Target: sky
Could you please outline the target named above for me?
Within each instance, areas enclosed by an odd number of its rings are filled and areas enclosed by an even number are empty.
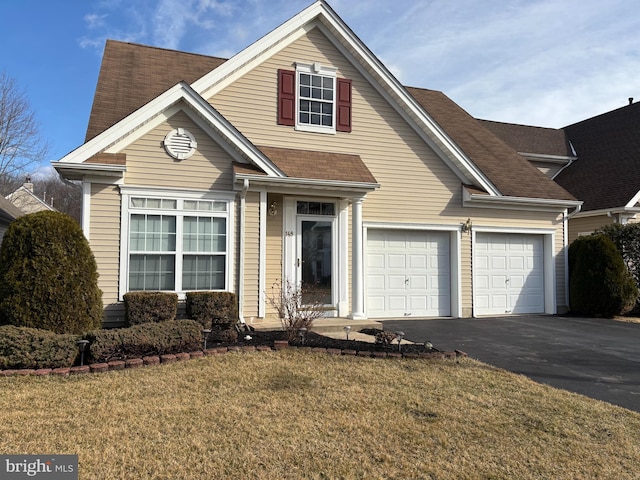
[[[329,4],[354,32],[404,85],[440,90],[476,118],[555,128],[559,128],[626,105],[630,96],[640,101],[640,13],[634,0],[329,0]],[[44,138],[51,144],[50,161],[56,161],[83,143],[106,38],[221,57],[230,58],[311,4],[311,0],[0,0],[0,70],[14,79],[31,104]]]

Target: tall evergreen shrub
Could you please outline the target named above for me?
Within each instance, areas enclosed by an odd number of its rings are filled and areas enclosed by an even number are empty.
[[[626,313],[632,309],[638,296],[638,289],[633,278],[612,241],[604,235],[591,235],[577,238],[569,247],[570,295],[571,310],[575,313],[610,317]]]
[[[0,251],[0,325],[11,325],[43,329],[58,333],[79,334],[100,327],[103,313],[102,294],[97,284],[98,275],[95,259],[78,223],[66,214],[50,211],[43,211],[21,217],[12,222],[5,234]]]

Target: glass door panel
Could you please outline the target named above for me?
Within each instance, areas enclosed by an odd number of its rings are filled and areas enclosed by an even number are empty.
[[[333,236],[333,221],[303,220],[299,222],[300,230],[300,255],[298,263],[299,277],[304,288],[309,288],[321,294],[322,302],[327,305],[332,304],[332,278],[333,250],[332,246]]]

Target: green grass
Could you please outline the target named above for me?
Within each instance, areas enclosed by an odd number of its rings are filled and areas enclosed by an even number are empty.
[[[637,478],[640,471],[640,414],[546,386],[472,360],[438,361],[356,358],[291,351],[263,353],[239,353],[156,367],[71,377],[0,377],[0,452],[21,454],[78,453],[81,479],[197,479],[208,478],[253,479],[323,478],[334,479],[534,479]]]

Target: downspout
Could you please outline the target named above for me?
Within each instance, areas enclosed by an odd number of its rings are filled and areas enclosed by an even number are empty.
[[[245,252],[245,223],[246,197],[249,186],[249,180],[244,178],[242,189],[240,193],[240,225],[239,254],[238,267],[239,271],[238,278],[238,309],[239,319],[241,323],[245,323],[243,308],[244,298],[244,274]]]
[[[569,214],[564,214],[563,229],[564,232],[563,237],[563,242],[565,249],[564,259],[565,277],[565,293],[566,307],[570,309],[570,285],[569,272],[568,249],[569,245],[568,244],[569,239],[568,224],[569,219],[571,218],[581,211],[582,204],[577,205],[574,210],[574,211]]]

